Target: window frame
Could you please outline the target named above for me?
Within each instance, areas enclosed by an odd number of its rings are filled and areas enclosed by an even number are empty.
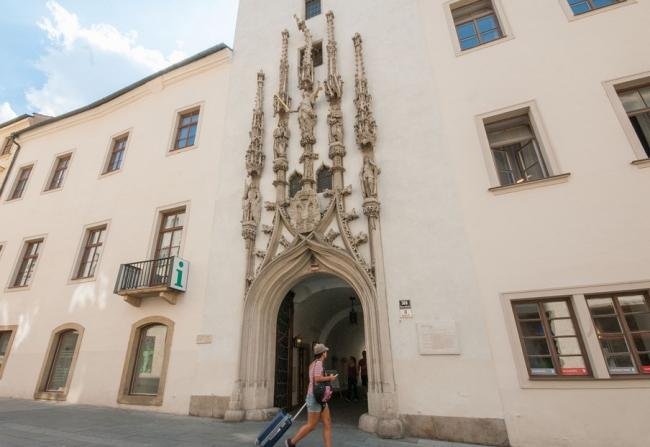
[[[304,5],[305,16],[305,20],[308,20],[317,16],[322,15],[323,11],[322,6],[322,0],[305,0]],[[318,5],[319,9],[317,14],[309,15],[309,4],[312,2],[318,2]]]
[[[201,102],[178,109],[174,112],[174,117],[173,124],[167,151],[166,152],[167,156],[181,153],[198,148],[199,144],[202,119],[204,114],[204,103]],[[193,112],[198,112],[198,116],[196,124],[196,130],[193,144],[182,148],[176,148],[177,140],[181,129],[180,124],[183,117]]]
[[[457,31],[456,22],[453,16],[453,9],[457,9],[478,1],[479,0],[449,0],[442,4],[447,21],[451,39],[455,54],[458,57],[465,55],[509,41],[515,38],[515,36],[505,13],[501,0],[491,0],[493,10],[497,20],[499,29],[501,34],[500,38],[463,50],[460,44],[460,40]],[[466,23],[466,21],[460,23]]]
[[[109,232],[109,226],[110,220],[105,220],[107,221],[98,222],[84,226],[82,232],[82,236],[77,251],[70,278],[70,282],[74,283],[79,282],[92,281],[96,280],[96,275],[100,268]],[[99,258],[96,263],[93,275],[86,277],[80,277],[79,272],[84,261],[85,252],[88,247],[87,245],[91,232],[103,228],[104,233]]]
[[[68,175],[73,156],[72,150],[67,152],[61,153],[56,155],[51,167],[49,175],[43,189],[43,193],[54,192],[62,190]],[[59,166],[62,160],[66,160],[66,164],[64,169],[62,171],[62,176],[60,180],[60,184],[57,186],[52,185],[59,170]]]
[[[129,339],[118,393],[117,402],[121,404],[155,406],[161,406],[163,403],[169,363],[170,359],[174,328],[174,322],[166,317],[158,316],[153,316],[145,318],[133,323]],[[158,394],[154,395],[134,394],[130,394],[134,377],[135,368],[137,364],[137,356],[139,349],[141,336],[144,329],[156,324],[165,325],[167,329],[165,339],[164,356],[159,383]]]
[[[603,82],[603,86],[606,94],[610,101],[613,110],[620,124],[632,150],[634,158],[630,163],[640,168],[650,167],[650,160],[632,124],[619,96],[621,92],[640,87],[650,85],[650,71],[648,71]]]
[[[511,300],[512,313],[515,320],[519,337],[521,350],[526,366],[530,380],[578,380],[593,379],[593,374],[588,354],[570,297],[552,297],[515,300]],[[521,325],[521,320],[518,316],[516,310],[516,306],[520,304],[537,304],[541,322],[544,329],[544,338],[549,348],[549,352],[553,365],[555,371],[562,371],[559,360],[561,356],[558,352],[553,340],[555,338],[565,338],[563,337],[556,337],[552,335],[549,319],[543,311],[543,304],[551,302],[566,302],[570,317],[581,352],[581,356],[585,362],[586,375],[565,375],[557,373],[553,375],[549,375],[533,374],[532,371],[529,357],[525,343],[525,337]]]
[[[0,158],[7,157],[11,155],[11,151],[14,145],[14,142],[11,136],[7,136],[4,140],[0,151]]]
[[[14,178],[8,197],[5,201],[10,202],[17,201],[23,199],[28,186],[31,179],[34,171],[35,163],[27,163],[19,168]],[[17,193],[19,183],[22,181],[22,174],[25,170],[29,170],[29,173],[22,186],[21,190],[20,195],[16,196],[16,191]]]
[[[8,332],[10,333],[7,345],[4,356],[4,361],[0,365],[0,380],[2,379],[6,365],[10,356],[13,343],[18,329],[18,325],[4,325],[0,327],[0,332]]]
[[[152,255],[152,260],[163,259],[158,257],[159,252],[161,249],[161,245],[164,234],[180,230],[181,234],[178,251],[176,255],[170,255],[163,257],[166,258],[173,256],[181,256],[185,238],[188,211],[188,207],[184,204],[179,206],[165,209],[159,211],[157,222]],[[179,227],[177,226],[164,231],[163,227],[166,217],[172,215],[180,214],[181,210],[184,214],[183,221],[183,225]]]
[[[106,154],[100,173],[100,178],[112,175],[121,172],[124,167],[126,155],[132,138],[132,129],[127,129],[129,130],[122,131],[115,134],[110,137]],[[114,170],[108,170],[111,164],[111,160],[112,160],[116,143],[124,138],[126,140],[122,154],[121,163],[119,168]]]
[[[20,251],[11,276],[9,284],[7,288],[8,291],[15,290],[29,290],[33,282],[37,269],[40,264],[39,260],[41,259],[43,252],[43,248],[46,239],[45,236],[36,236],[23,239]],[[28,249],[30,244],[39,243],[38,251],[34,261],[29,282],[24,285],[16,285],[23,266],[26,261]],[[30,258],[34,258],[32,255]]]
[[[622,331],[621,334],[628,347],[628,352],[637,370],[637,373],[629,373],[615,374],[608,371],[611,377],[615,378],[622,377],[631,377],[643,379],[645,378],[650,379],[650,368],[647,372],[643,372],[638,350],[633,340],[634,332],[641,332],[650,334],[650,330],[646,331],[631,331],[621,307],[619,300],[620,297],[641,295],[645,297],[646,305],[650,306],[650,292],[646,290],[637,291],[613,292],[609,293],[584,295],[588,305],[590,299],[611,298],[613,303],[617,320]],[[599,341],[601,340],[600,336],[597,331],[594,319],[596,318],[590,310],[590,314],[592,321],[593,329]],[[604,338],[622,338],[611,334],[605,334]],[[602,346],[600,345],[603,357],[607,358]]]
[[[558,0],[562,9],[567,17],[567,19],[569,22],[593,16],[594,15],[604,13],[622,7],[631,5],[637,3],[637,0],[622,0],[610,5],[594,9],[584,13],[575,14],[569,4],[568,0]]]
[[[517,191],[567,182],[570,174],[562,171],[555,154],[538,107],[536,101],[532,100],[526,102],[485,113],[476,116],[476,124],[478,131],[479,141],[488,175],[488,190],[496,195],[504,194]],[[509,185],[501,185],[497,169],[489,139],[486,126],[491,123],[513,118],[527,113],[531,129],[537,143],[537,150],[541,154],[547,173],[546,178]]]
[[[84,332],[84,327],[76,323],[67,323],[57,327],[52,331],[42,366],[34,395],[34,399],[43,400],[48,400],[65,401],[69,392],[79,354]],[[61,336],[69,331],[75,331],[78,333],[75,347],[66,379],[66,383],[61,391],[47,391],[47,388],[58,349]]]

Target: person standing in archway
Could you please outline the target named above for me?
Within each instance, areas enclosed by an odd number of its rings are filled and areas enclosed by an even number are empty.
[[[315,384],[322,382],[330,382],[336,379],[338,375],[324,375],[324,368],[323,364],[327,357],[328,348],[322,344],[316,344],[314,347],[314,360],[309,367],[309,377],[310,379],[307,393],[306,402],[308,413],[308,421],[298,431],[294,437],[285,440],[285,447],[293,447],[315,429],[320,419],[323,425],[323,438],[325,447],[331,447],[331,413],[328,405],[319,403],[314,396],[314,390]]]
[[[368,381],[367,358],[367,354],[365,350],[362,353],[362,357],[358,363],[359,371],[361,379],[363,392],[367,401],[368,385]]]
[[[348,396],[347,400],[356,402],[359,400],[358,391],[358,381],[357,383],[358,372],[356,358],[353,356],[351,356],[348,362],[347,368],[348,384]]]

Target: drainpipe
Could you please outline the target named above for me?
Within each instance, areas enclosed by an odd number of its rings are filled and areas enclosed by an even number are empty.
[[[7,182],[20,151],[21,147],[17,140],[17,134],[13,132],[10,136],[12,141],[17,147],[12,157],[12,159],[6,173],[1,186],[0,187],[0,196],[1,198],[3,193]]]

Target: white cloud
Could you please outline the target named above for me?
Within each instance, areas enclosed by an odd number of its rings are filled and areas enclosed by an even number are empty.
[[[49,44],[46,52],[37,63],[37,67],[46,74],[47,81],[39,88],[32,88],[26,91],[26,98],[30,106],[38,112],[50,115],[59,114],[80,106],[122,87],[155,71],[159,70],[180,60],[186,56],[180,50],[174,50],[168,56],[159,50],[146,48],[137,43],[138,35],[136,31],[122,32],[110,24],[101,23],[83,26],[76,14],[69,11],[55,1],[48,1],[47,5],[50,15],[39,20],[37,24],[47,35]]]
[[[2,123],[12,119],[16,117],[17,115],[8,102],[2,102],[4,103],[0,103],[0,123]]]

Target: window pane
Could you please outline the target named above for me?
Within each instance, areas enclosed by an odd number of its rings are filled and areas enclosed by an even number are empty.
[[[631,332],[644,331],[650,331],[650,313],[643,313],[641,314],[635,314],[627,315],[625,318],[629,328]]]
[[[461,50],[462,49],[469,49],[478,46],[480,43],[478,37],[470,37],[472,38],[465,39],[460,41]]]
[[[646,302],[645,296],[641,295],[634,295],[632,296],[620,296],[618,299],[620,306],[624,313],[641,312],[649,312],[650,310]]]
[[[594,318],[594,324],[598,333],[600,334],[605,333],[621,333],[622,330],[617,317],[613,316],[611,317],[602,317]]]
[[[4,332],[0,332],[0,366],[4,363],[5,357],[7,350],[9,339],[11,335],[11,332],[7,331],[2,331]]]
[[[154,325],[142,330],[137,353],[131,390],[131,394],[157,395],[158,393],[164,360],[165,339],[167,330],[166,326],[160,325]]]
[[[77,331],[69,331],[60,335],[57,350],[53,362],[50,374],[46,388],[46,391],[52,391],[56,392],[64,389],[67,381],[69,372],[77,341],[78,335]]]
[[[633,337],[636,349],[640,352],[650,352],[650,334],[639,334],[641,335],[636,335]],[[0,349],[0,353],[2,352]]]
[[[527,355],[550,355],[550,351],[547,343],[545,338],[541,339],[526,339],[525,342],[526,351]]]
[[[527,322],[521,322],[522,331],[524,336],[544,336],[544,329],[542,323],[539,321],[531,321]]]
[[[560,366],[561,370],[560,373],[565,376],[583,376],[588,375],[588,373],[584,359],[580,356],[567,356],[565,357],[560,357]]]
[[[570,315],[567,303],[563,301],[557,301],[553,302],[547,302],[543,303],[543,307],[547,317],[550,319],[557,318],[566,318],[570,317]]]
[[[536,375],[554,375],[556,374],[551,357],[529,357],[529,361],[531,370],[531,374]]]
[[[589,299],[587,302],[591,312],[592,316],[607,315],[616,315],[615,309],[611,298],[600,298],[598,299]]]
[[[581,349],[578,341],[577,337],[567,337],[565,338],[555,338],[554,341],[556,349],[559,355],[576,355],[578,356],[582,355]]]
[[[480,40],[484,43],[499,39],[501,36],[498,30],[493,30],[485,32],[484,32],[480,34]]]
[[[474,22],[467,22],[469,23],[462,24],[457,26],[457,32],[460,39],[464,39],[476,36],[477,32],[475,27]]]
[[[571,6],[572,10],[573,10],[574,14],[581,14],[587,12],[589,12],[591,9],[590,5],[585,1],[579,3],[577,3]]]
[[[627,112],[631,112],[644,109],[646,107],[644,102],[638,90],[630,90],[630,91],[619,93],[619,96],[624,107]]]
[[[644,100],[646,107],[650,107],[650,86],[645,86],[647,87],[640,88],[639,91]]]
[[[490,16],[483,17],[476,20],[478,31],[482,33],[489,31],[494,30],[498,28],[496,17],[493,15],[488,15]]]
[[[550,321],[549,324],[551,329],[552,335],[557,336],[567,336],[576,335],[572,320],[567,318],[568,319],[558,319]]]
[[[515,305],[516,312],[519,319],[539,319],[539,315],[538,306],[536,303],[527,303],[525,304],[519,304]]]
[[[629,351],[627,344],[624,338],[620,337],[621,338],[610,338],[601,340],[601,345],[603,350],[606,355],[615,354],[628,353]]]
[[[636,374],[637,370],[634,364],[630,355],[626,355],[616,355],[607,357],[607,366],[610,374]]]
[[[612,5],[618,1],[620,0],[592,0],[593,4],[595,8],[599,8]]]

